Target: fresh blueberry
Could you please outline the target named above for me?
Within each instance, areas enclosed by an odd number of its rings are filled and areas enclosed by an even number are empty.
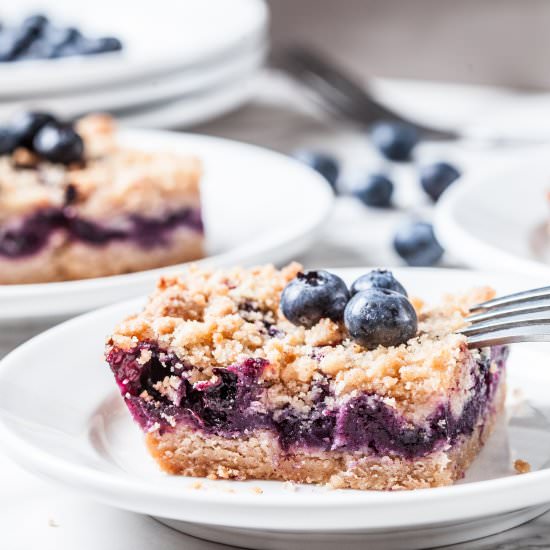
[[[36,34],[38,34],[44,30],[49,24],[48,18],[42,14],[33,14],[24,19],[22,23],[22,27],[30,30]]]
[[[438,162],[433,164],[427,165],[420,169],[420,180],[422,187],[427,194],[431,197],[434,202],[438,200],[442,193],[456,180],[460,177],[460,172],[453,166],[445,162]]]
[[[4,62],[11,61],[14,59],[17,49],[18,43],[18,34],[12,29],[2,29],[0,32],[0,62]]]
[[[412,305],[404,295],[385,289],[372,288],[355,294],[347,304],[344,315],[344,321],[351,338],[366,349],[373,349],[380,345],[385,346],[397,346],[406,342],[417,334],[417,318],[416,313]]]
[[[83,160],[84,147],[82,139],[71,126],[50,123],[41,128],[33,140],[33,148],[36,153],[50,162],[55,163],[69,164],[75,162],[79,162]]]
[[[18,60],[46,59],[52,58],[56,56],[56,47],[44,38],[39,38],[32,43],[25,51],[18,56]]]
[[[369,174],[363,182],[355,185],[352,189],[352,194],[368,206],[382,208],[386,208],[391,206],[391,199],[393,194],[394,186],[392,182],[383,174]]]
[[[65,44],[61,45],[55,49],[54,57],[59,58],[77,56],[83,55],[81,44],[82,40],[78,39],[73,42],[69,42]]]
[[[430,266],[436,264],[440,259],[444,251],[436,238],[431,224],[424,222],[410,222],[398,229],[394,237],[393,245],[396,251],[410,266]]]
[[[288,283],[283,291],[280,301],[282,312],[289,321],[296,325],[310,328],[324,318],[329,318],[335,321],[342,320],[344,309],[349,298],[349,292],[343,280],[339,277],[326,271],[319,270],[300,273],[293,280]]]
[[[19,145],[27,148],[32,149],[33,141],[38,131],[44,126],[49,123],[55,123],[56,119],[51,114],[44,112],[32,111],[20,112],[11,122],[10,126],[13,132],[17,137]]]
[[[65,187],[64,199],[65,205],[69,205],[75,203],[78,198],[78,191],[75,185],[73,184],[68,184],[66,188]]]
[[[406,161],[410,160],[412,151],[418,141],[418,134],[415,128],[408,124],[396,122],[384,121],[373,125],[370,131],[371,138],[374,144],[384,156],[391,160],[398,161]]]
[[[18,144],[18,140],[17,137],[11,129],[10,127],[5,126],[0,128],[0,155],[10,154],[14,151]]]
[[[13,38],[11,54],[11,60],[22,59],[29,57],[27,52],[32,49],[34,43],[39,40],[44,30],[48,25],[48,19],[42,15],[36,14],[25,19],[21,25],[13,30]]]
[[[122,49],[122,44],[119,39],[112,37],[105,37],[97,39],[83,39],[74,44],[76,49],[81,55],[90,55],[118,51]]]
[[[43,27],[43,23],[38,15],[27,19],[20,25],[16,27],[8,27],[0,29],[0,61],[12,61],[25,56],[26,51],[40,34]]]
[[[373,288],[392,290],[405,296],[407,296],[407,292],[400,282],[396,279],[391,271],[383,269],[375,269],[361,276],[355,280],[350,289],[351,294],[352,296],[359,292]]]
[[[79,40],[81,35],[78,30],[72,27],[60,28],[49,26],[42,34],[40,38],[36,39],[19,57],[21,59],[48,59],[52,58],[63,57],[67,55],[67,51],[74,48],[74,44]]]
[[[49,27],[46,33],[44,34],[43,39],[52,49],[55,54],[58,50],[71,44],[73,44],[81,38],[80,32],[75,27],[65,27],[61,28],[53,27]]]
[[[101,52],[111,52],[120,51],[122,48],[122,43],[118,38],[109,36],[110,37],[104,37],[99,39],[100,49]]]
[[[293,157],[298,160],[309,166],[321,174],[329,183],[333,189],[336,189],[337,181],[339,176],[340,170],[338,162],[334,157],[326,153],[307,150],[299,150],[294,153]]]
[[[36,38],[35,32],[31,29],[19,27],[2,33],[0,37],[0,60],[5,61],[13,61],[18,59],[23,56],[25,52]]]

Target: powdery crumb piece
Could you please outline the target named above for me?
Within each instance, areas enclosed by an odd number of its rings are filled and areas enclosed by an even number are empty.
[[[152,353],[151,351],[147,349],[142,349],[140,355],[137,359],[138,364],[143,365],[144,365],[150,361],[152,357]]]
[[[176,425],[176,421],[174,417],[170,415],[168,415],[163,412],[161,412],[160,415],[164,420],[170,424],[170,426],[175,427]]]
[[[296,484],[290,481],[286,481],[283,485],[283,489],[291,492],[295,492],[297,491],[297,487]]]
[[[198,481],[195,481],[188,487],[195,490],[199,490],[203,489],[203,485],[202,482]]]
[[[252,486],[251,491],[255,494],[263,494],[264,490],[257,486],[253,487]]]
[[[236,470],[227,467],[222,465],[218,465],[215,475],[217,479],[233,479],[237,477],[238,477],[239,472]]]
[[[48,523],[49,527],[56,528],[60,527],[59,526],[59,525],[53,518],[49,518],[48,521]]]
[[[160,429],[160,424],[157,422],[156,422],[148,428],[147,432],[150,433],[157,431]]]
[[[305,343],[312,346],[322,346],[339,344],[344,338],[343,332],[340,326],[329,319],[322,319],[313,327],[305,332]]]
[[[521,459],[517,459],[514,463],[514,468],[518,474],[523,474],[528,473],[531,471],[531,467],[530,463]]]

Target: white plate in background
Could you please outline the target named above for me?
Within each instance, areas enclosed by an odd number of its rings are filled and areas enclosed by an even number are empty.
[[[183,98],[170,100],[159,104],[131,110],[117,115],[118,121],[123,127],[177,130],[187,128],[210,121],[237,109],[253,98],[258,89],[258,83],[257,74],[253,73],[241,76],[219,88],[189,95]]]
[[[373,78],[367,81],[375,97],[398,112],[428,126],[457,131],[474,141],[482,144],[487,140],[498,140],[531,143],[541,143],[550,141],[550,119],[545,115],[550,109],[550,93],[542,91],[529,92],[502,87],[423,80],[403,79]]]
[[[146,452],[139,428],[132,421],[122,402],[111,373],[102,356],[105,337],[122,318],[141,307],[142,298],[87,314],[51,329],[15,350],[0,363],[0,439],[3,447],[23,467],[103,503],[131,511],[156,516],[184,531],[229,544],[258,548],[329,549],[345,542],[346,548],[406,549],[447,544],[476,538],[521,524],[550,506],[550,441],[547,390],[550,379],[546,356],[530,346],[514,346],[509,363],[509,384],[513,398],[509,401],[507,415],[463,480],[455,486],[413,491],[382,492],[327,489],[323,487],[297,485],[294,491],[281,482],[201,480],[201,489],[193,488],[194,479],[163,475]],[[516,277],[486,272],[416,268],[394,270],[410,294],[433,300],[445,293],[490,283],[501,294],[523,288]],[[517,457],[530,462],[533,472],[518,476],[511,466]],[[349,282],[368,268],[334,270]]]
[[[464,176],[446,191],[436,206],[435,227],[438,236],[445,248],[457,258],[472,267],[503,270],[527,275],[536,275],[550,279],[550,234],[546,229],[550,216],[550,203],[547,197],[550,190],[550,147],[544,147],[509,159],[503,155],[499,160],[488,163],[479,169],[472,165]]]
[[[140,79],[145,76],[160,75],[181,69],[204,66],[240,50],[246,44],[256,42],[267,34],[268,10],[263,0],[156,0],[152,2],[124,0],[95,0],[91,3],[66,0],[19,0],[2,4],[2,22],[17,22],[30,13],[41,12],[50,17],[54,23],[76,26],[89,36],[115,35],[122,40],[124,48],[121,52],[91,56],[8,63],[0,63],[0,98],[25,96],[34,97],[47,93],[79,89]]]
[[[147,77],[135,82],[130,82],[72,93],[26,98],[17,98],[17,100],[0,102],[0,119],[7,119],[17,111],[29,108],[48,111],[64,118],[70,118],[96,111],[116,113],[118,110],[127,111],[134,109],[158,108],[177,100],[182,106],[189,99],[189,110],[203,95],[222,94],[226,86],[231,87],[235,81],[249,76],[259,68],[264,60],[267,47],[264,42],[254,42],[253,47],[245,49],[232,57],[224,58],[215,64],[179,72],[174,72],[163,75]]]
[[[203,161],[204,175],[201,186],[204,218],[209,256],[200,262],[211,265],[248,264],[286,261],[299,253],[314,240],[316,232],[328,217],[334,200],[333,192],[324,178],[306,166],[283,155],[254,146],[213,137],[148,130],[124,130],[119,133],[120,143],[137,149],[173,151],[197,155]],[[65,282],[22,285],[0,285],[0,321],[67,316],[148,292],[152,289],[160,273],[180,269],[183,265],[103,278]]]

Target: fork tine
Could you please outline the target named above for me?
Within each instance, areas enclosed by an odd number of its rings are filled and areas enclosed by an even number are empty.
[[[468,348],[476,348],[501,344],[507,344],[525,342],[550,342],[550,286],[546,286],[512,294],[487,301],[469,308],[472,313],[465,320],[471,324],[457,331],[466,336]]]
[[[480,348],[488,346],[532,342],[550,342],[550,327],[546,326],[540,326],[536,327],[528,327],[529,331],[524,327],[517,327],[513,329],[503,330],[491,333],[486,333],[468,337],[467,344],[469,348]]]
[[[521,314],[532,314],[544,312],[550,312],[550,300],[541,300],[541,302],[537,301],[518,302],[498,307],[483,309],[479,312],[468,316],[466,320],[472,323],[493,319],[506,317],[510,317]]]
[[[486,310],[500,306],[537,300],[542,299],[550,299],[550,286],[543,287],[516,293],[490,300],[476,305],[471,308],[471,311]]]
[[[518,329],[530,327],[548,327],[548,331],[550,332],[550,317],[540,319],[526,318],[516,319],[518,318],[508,318],[491,321],[476,323],[458,330],[459,333],[468,336],[491,333],[496,331],[510,329]]]

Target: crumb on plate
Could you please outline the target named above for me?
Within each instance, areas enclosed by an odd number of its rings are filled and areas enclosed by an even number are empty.
[[[518,474],[522,474],[531,472],[531,467],[530,463],[521,459],[517,459],[514,463],[514,468]]]

